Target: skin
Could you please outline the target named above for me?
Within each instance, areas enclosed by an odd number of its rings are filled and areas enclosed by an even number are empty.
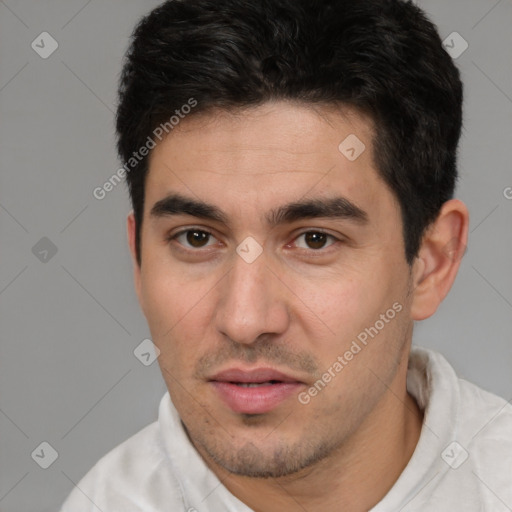
[[[464,203],[453,199],[444,204],[436,222],[427,230],[418,256],[410,267],[405,260],[400,209],[393,194],[377,174],[372,155],[372,121],[354,111],[276,101],[236,113],[213,112],[184,119],[152,152],[146,186],[140,267],[135,259],[135,221],[132,213],[128,218],[128,236],[133,259],[136,291],[156,346],[160,349],[159,363],[172,399],[198,452],[231,492],[255,511],[323,510],[366,511],[379,502],[392,487],[412,455],[421,431],[422,413],[406,389],[406,371],[414,321],[432,316],[454,281],[467,238],[468,214]],[[307,391],[350,347],[358,334],[374,324],[396,302],[403,307],[306,406],[294,394],[268,413],[253,415],[235,413],[220,398],[207,379],[216,372],[233,367],[247,369],[264,366],[279,370],[303,382],[299,391]],[[268,211],[293,201],[344,196],[367,214],[367,222],[335,218],[306,218],[269,227],[263,218]],[[226,224],[185,215],[151,215],[153,205],[173,192],[218,206],[226,216]],[[356,134],[367,148],[355,161],[349,161],[337,148],[349,134]],[[250,235],[264,251],[250,264],[237,254],[236,247]],[[174,234],[186,228],[211,233],[203,242]],[[321,230],[333,236],[316,245],[303,233]]]

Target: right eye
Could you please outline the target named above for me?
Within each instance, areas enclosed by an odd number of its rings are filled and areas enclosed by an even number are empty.
[[[200,249],[207,246],[212,245],[207,243],[212,239],[216,240],[210,232],[201,229],[195,228],[190,228],[185,230],[182,230],[168,237],[168,241],[176,240],[181,245],[188,250]]]

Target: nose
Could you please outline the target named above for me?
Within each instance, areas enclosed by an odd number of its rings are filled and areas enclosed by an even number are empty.
[[[262,335],[283,334],[289,326],[289,313],[286,300],[287,288],[275,271],[269,267],[265,252],[265,250],[253,263],[248,263],[235,253],[232,268],[221,282],[219,290],[219,299],[215,315],[216,327],[219,332],[235,342],[248,345],[253,343]]]

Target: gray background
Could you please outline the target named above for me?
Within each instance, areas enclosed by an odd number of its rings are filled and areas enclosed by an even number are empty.
[[[126,243],[125,219],[129,206],[124,182],[99,202],[91,193],[119,168],[114,147],[113,115],[121,59],[136,20],[160,2],[150,0],[0,0],[0,232],[0,309],[1,313],[0,374],[0,510],[4,512],[43,512],[57,509],[74,485],[103,454],[156,418],[158,402],[166,390],[156,363],[146,367],[133,355],[134,349],[149,333],[133,292],[131,263]],[[456,30],[470,44],[467,50],[456,59],[466,85],[465,126],[461,147],[459,197],[468,204],[471,216],[470,240],[456,283],[436,316],[417,325],[414,342],[443,352],[462,376],[508,399],[512,399],[512,271],[512,202],[503,192],[512,185],[512,72],[510,67],[512,6],[511,0],[433,1],[418,2],[436,21],[443,39]],[[51,56],[43,60],[30,45],[44,30],[50,33],[60,46]],[[44,471],[30,455],[45,440],[59,453],[56,461]],[[44,256],[43,236],[51,240],[58,252]]]

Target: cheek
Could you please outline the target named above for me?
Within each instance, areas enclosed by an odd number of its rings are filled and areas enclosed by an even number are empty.
[[[160,272],[154,266],[152,271],[145,274],[142,283],[142,293],[144,304],[144,311],[151,333],[153,341],[160,351],[159,360],[170,370],[184,375],[186,365],[193,359],[192,354],[196,354],[201,349],[201,345],[207,338],[206,333],[209,323],[211,307],[208,292],[210,286],[200,282],[192,283],[183,279],[183,275],[176,275],[169,272]]]
[[[153,272],[144,272],[142,276],[142,284],[141,289],[144,312],[150,328],[154,337],[155,343],[163,338],[172,328],[178,318],[179,312],[177,308],[179,304],[176,291],[176,283],[172,284],[170,279],[164,274],[152,271]]]
[[[309,290],[304,301],[306,305],[311,304],[311,308],[334,336],[348,334],[368,317],[377,306],[379,301],[378,294],[372,289],[372,285],[365,282],[361,276],[357,278],[338,275],[333,277],[327,282],[308,286]]]
[[[351,277],[341,275],[333,276],[330,280],[304,288],[304,302],[315,314],[308,327],[303,327],[309,331],[310,340],[316,341],[314,349],[318,351],[322,347],[323,356],[319,356],[327,363],[332,360],[349,348],[353,340],[356,340],[358,335],[375,324],[386,311],[391,308],[396,301],[403,303],[403,291],[397,282],[375,272],[367,273],[352,273]],[[326,335],[321,344],[318,343],[319,338],[323,337],[322,332]],[[321,331],[313,329],[314,323]]]

